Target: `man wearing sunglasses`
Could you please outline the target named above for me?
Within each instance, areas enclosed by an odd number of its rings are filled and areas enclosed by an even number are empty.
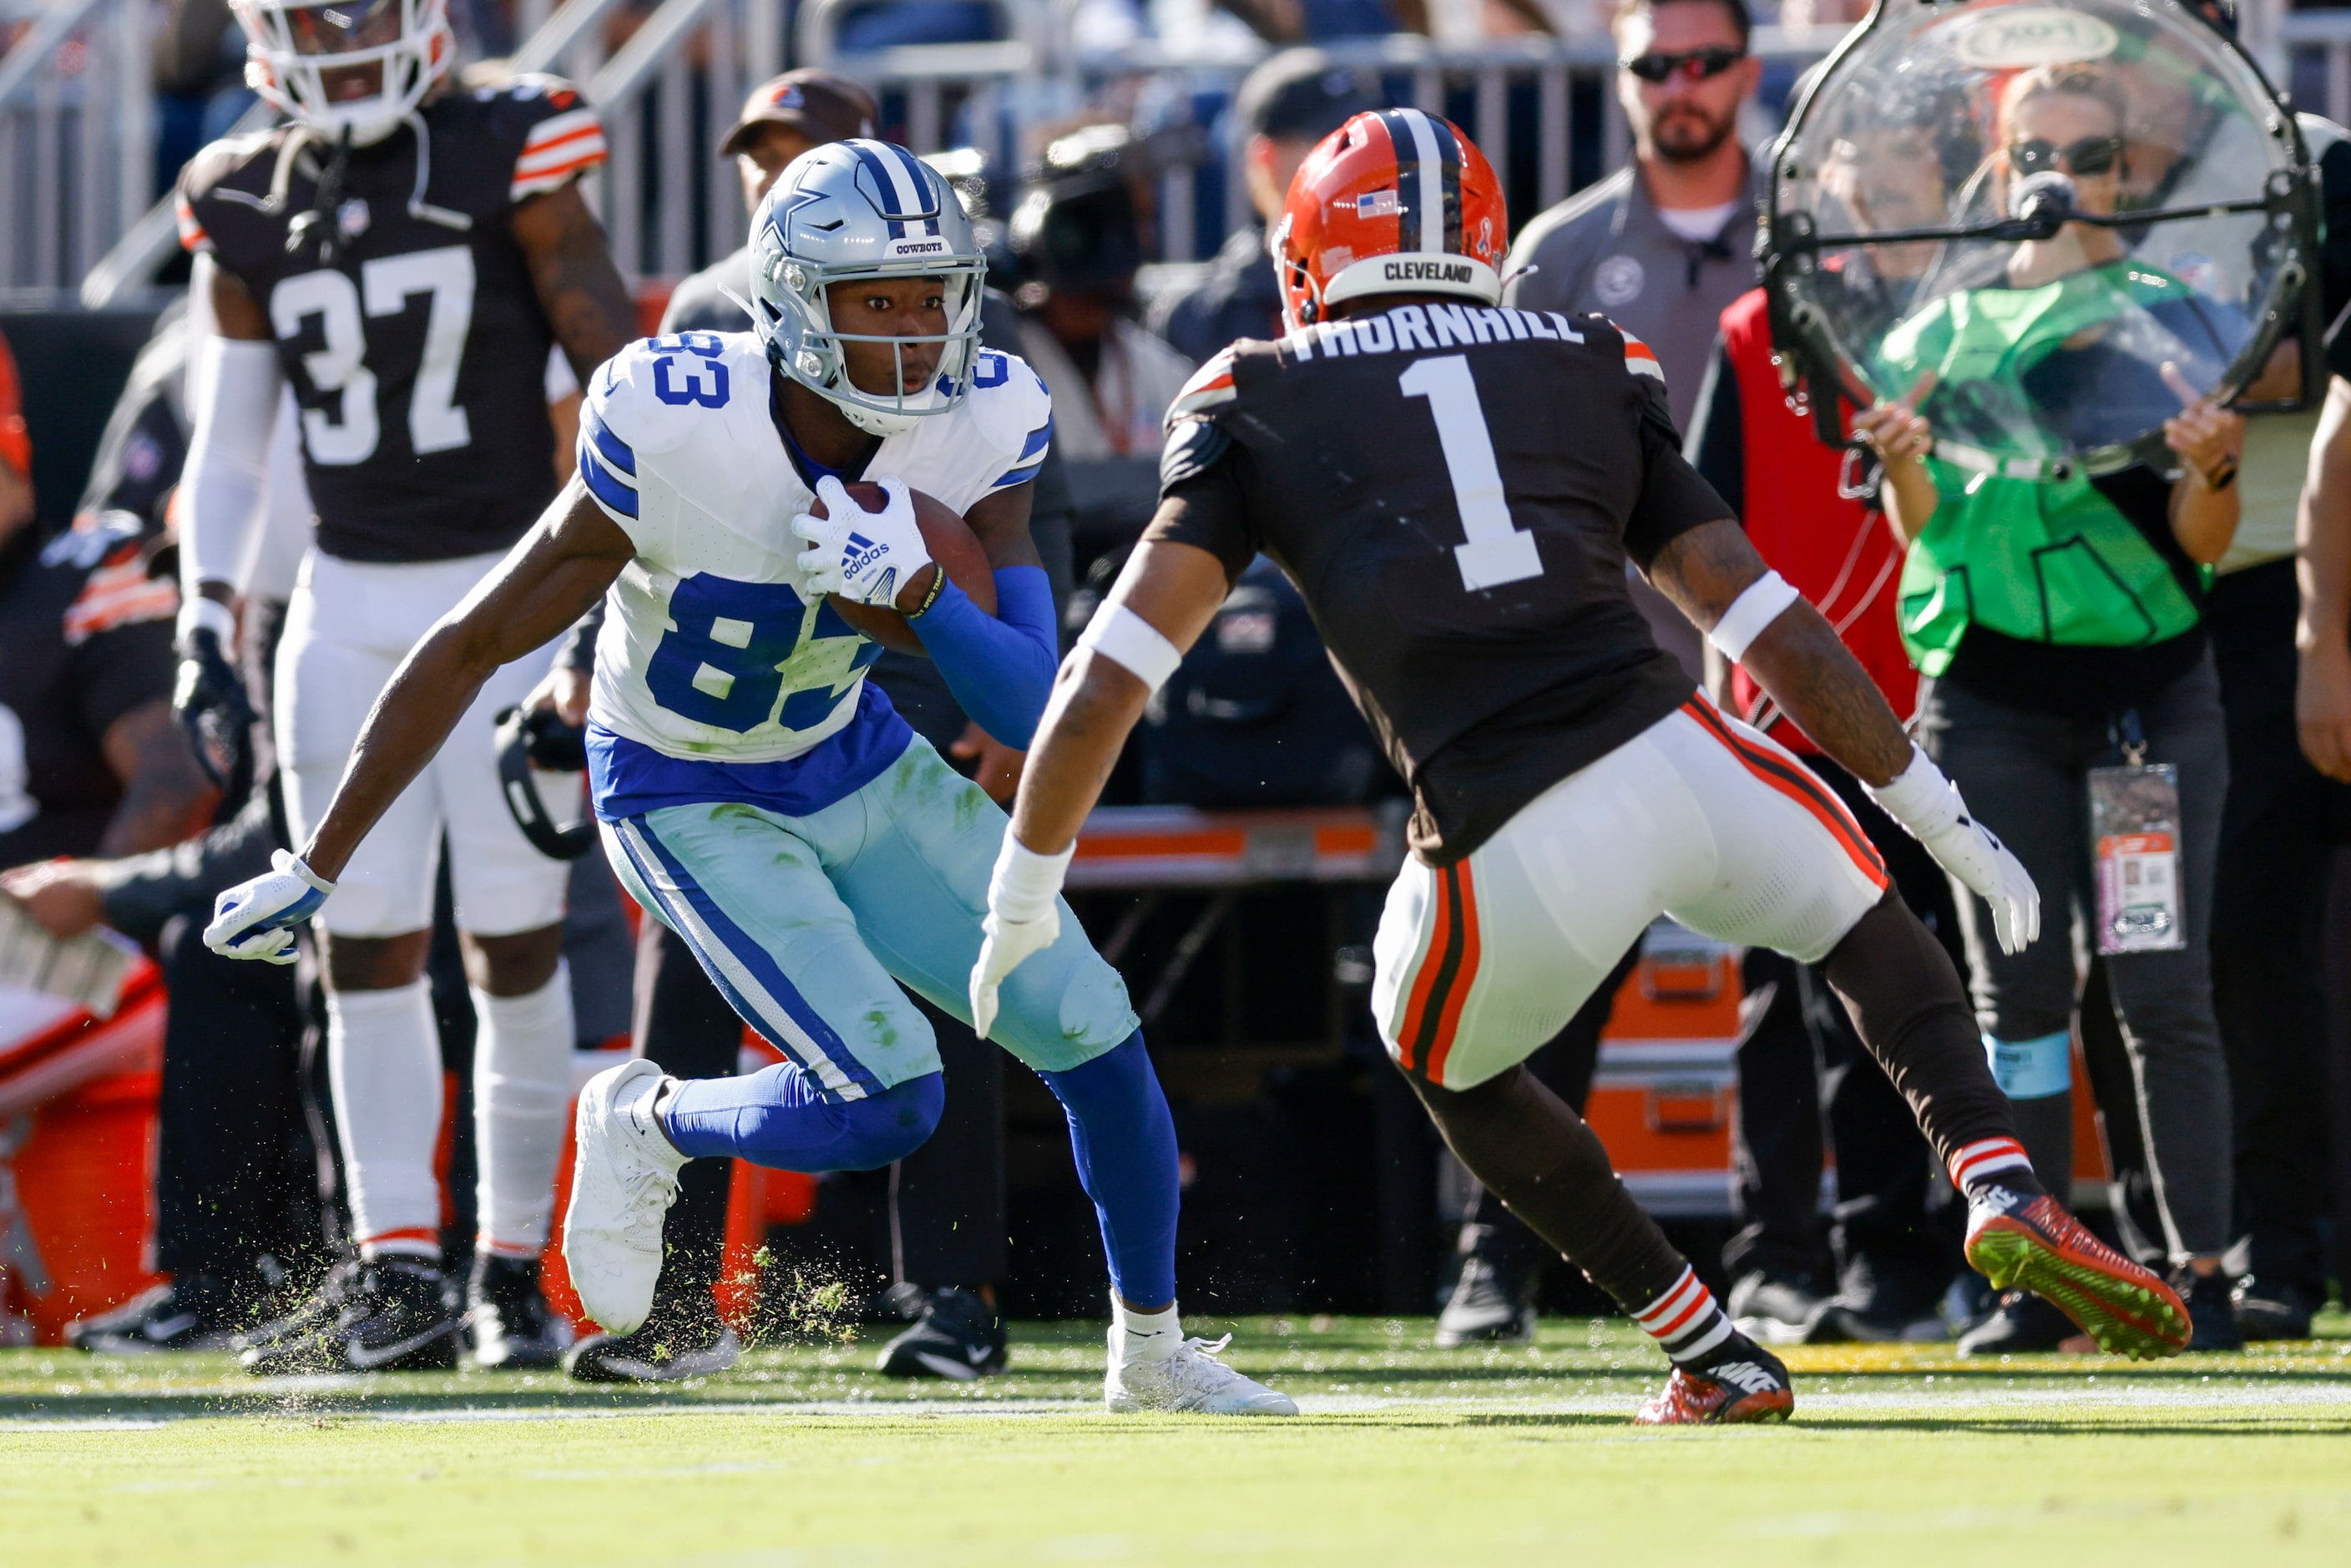
[[[1738,115],[1757,89],[1761,65],[1748,51],[1750,19],[1746,0],[1627,0],[1614,23],[1620,61],[1616,90],[1635,143],[1631,164],[1533,220],[1520,235],[1505,263],[1506,300],[1523,308],[1604,313],[1654,348],[1663,370],[1676,423],[1687,429],[1720,313],[1759,280],[1752,255],[1756,204],[1749,158],[1736,133]],[[1703,667],[1703,651],[1685,621],[1642,583],[1634,590],[1656,635],[1696,675]]]
[[[1531,267],[1510,285],[1510,301],[1524,308],[1604,312],[1654,347],[1663,366],[1676,423],[1687,425],[1720,312],[1757,281],[1751,256],[1755,206],[1749,159],[1736,133],[1739,112],[1757,89],[1761,65],[1748,51],[1750,19],[1745,0],[1632,0],[1617,15],[1614,31],[1619,52],[1618,95],[1635,143],[1632,164],[1531,221],[1510,251],[1504,276]]]

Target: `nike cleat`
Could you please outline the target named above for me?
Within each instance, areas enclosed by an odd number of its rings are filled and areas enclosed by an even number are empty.
[[[1461,1270],[1436,1326],[1435,1343],[1438,1349],[1459,1348],[1479,1343],[1531,1343],[1538,1326],[1534,1298],[1539,1282],[1537,1271],[1525,1266],[1511,1244],[1494,1236],[1495,1227],[1471,1224],[1463,1226]]]
[[[1985,1188],[1973,1199],[1965,1249],[1968,1262],[1997,1288],[2027,1290],[2058,1308],[2106,1352],[2140,1360],[2176,1355],[2188,1346],[2191,1332],[2189,1312],[2179,1296],[2156,1275],[2107,1247],[2050,1196],[2029,1197],[1995,1185]]]
[[[283,1316],[264,1322],[235,1337],[232,1344],[243,1359],[275,1354],[282,1346],[310,1339],[333,1323],[357,1290],[363,1266],[355,1256],[334,1266],[308,1298]]]
[[[220,1294],[215,1282],[204,1281],[188,1285],[161,1283],[108,1312],[69,1323],[64,1331],[65,1342],[73,1348],[98,1354],[121,1356],[173,1352],[223,1351],[230,1348],[235,1335],[219,1321]]]
[[[342,1307],[331,1322],[308,1334],[285,1338],[266,1349],[247,1349],[240,1357],[240,1365],[256,1375],[455,1370],[462,1321],[437,1262],[396,1255],[365,1262]]]
[[[577,1382],[614,1384],[654,1384],[673,1382],[725,1372],[736,1363],[741,1347],[734,1332],[714,1322],[697,1333],[649,1323],[624,1336],[599,1333],[580,1340],[566,1354],[564,1364],[569,1375]]]
[[[1298,1406],[1288,1396],[1255,1382],[1216,1359],[1230,1342],[1229,1333],[1215,1343],[1187,1337],[1171,1355],[1154,1360],[1139,1358],[1121,1364],[1114,1350],[1105,1379],[1105,1406],[1111,1413],[1151,1412],[1249,1416],[1295,1416]]]
[[[1698,1368],[1674,1365],[1666,1386],[1637,1410],[1633,1423],[1645,1426],[1750,1424],[1787,1421],[1795,1406],[1792,1381],[1785,1365],[1768,1352],[1740,1335]]]
[[[561,1252],[587,1316],[610,1333],[627,1335],[643,1325],[650,1313],[663,1259],[662,1233],[667,1210],[678,1195],[678,1174],[687,1159],[673,1146],[653,1113],[665,1075],[653,1062],[640,1058],[595,1075],[579,1095],[575,1122],[576,1154],[571,1196],[563,1228]]]
[[[569,1324],[550,1312],[540,1288],[540,1260],[477,1252],[467,1287],[466,1336],[475,1365],[486,1369],[536,1369],[558,1366],[573,1338]]]
[[[886,1344],[877,1364],[883,1374],[897,1377],[934,1376],[955,1381],[970,1381],[1003,1371],[1007,1362],[1007,1335],[1001,1317],[977,1293],[955,1287],[927,1293],[923,1301],[918,1321]]]

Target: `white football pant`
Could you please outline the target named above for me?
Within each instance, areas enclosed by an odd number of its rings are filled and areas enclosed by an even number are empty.
[[[457,925],[477,936],[516,935],[561,922],[569,866],[540,854],[521,833],[505,802],[496,768],[495,713],[522,700],[549,665],[549,655],[532,655],[494,674],[439,751],[355,852],[319,920],[331,936],[386,937],[430,928],[443,837],[446,837]],[[411,648],[503,558],[496,554],[424,563],[359,563],[312,552],[302,564],[277,662],[275,728],[291,834],[304,842],[331,798],[371,707]],[[443,1112],[443,1066],[425,985],[329,997],[329,1066],[356,1238],[365,1251],[437,1251],[442,1204],[433,1163]],[[545,1246],[574,1041],[569,986],[560,968],[555,980],[528,997],[492,999],[476,992],[475,1104],[480,1246],[519,1256]]]
[[[1466,859],[1440,869],[1409,859],[1392,885],[1375,942],[1374,1018],[1398,1065],[1452,1090],[1472,1087],[1517,1064],[1558,1032],[1661,912],[1693,930],[1728,942],[1773,947],[1807,963],[1821,960],[1884,895],[1887,874],[1865,836],[1827,785],[1784,749],[1698,695],[1645,732],[1544,791]]]

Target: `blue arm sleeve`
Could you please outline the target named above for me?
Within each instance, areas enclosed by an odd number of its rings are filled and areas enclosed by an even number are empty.
[[[929,612],[910,622],[963,710],[990,736],[1006,746],[1026,749],[1042,716],[1059,664],[1056,625],[1049,578],[1041,567],[1016,566],[993,571],[999,610],[992,618],[950,580]]]

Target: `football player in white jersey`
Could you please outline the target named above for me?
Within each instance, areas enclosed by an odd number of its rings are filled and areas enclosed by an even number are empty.
[[[815,149],[791,164],[752,217],[752,334],[684,334],[634,343],[595,376],[582,414],[578,477],[506,560],[412,652],[374,710],[332,803],[298,857],[222,896],[206,939],[221,951],[266,958],[324,904],[360,842],[495,670],[552,639],[606,594],[590,715],[590,777],[607,856],[639,903],[684,937],[737,1010],[789,1059],[751,1077],[679,1082],[642,1059],[602,1073],[582,1092],[565,1259],[590,1316],[623,1334],[645,1319],[659,1269],[663,1218],[688,1158],[736,1156],[800,1171],[876,1168],[917,1148],[935,1124],[945,1093],[932,1031],[902,984],[960,1018],[1007,820],[977,785],[954,772],[863,678],[879,648],[853,629],[828,596],[901,614],[969,714],[1001,742],[1023,746],[1042,715],[1058,659],[1050,590],[1028,528],[1031,478],[1051,434],[1050,399],[1026,363],[977,347],[984,258],[950,188],[902,147],[862,139]],[[995,1037],[1041,1075],[1066,1107],[1080,1175],[1099,1212],[1113,1286],[1109,1407],[1293,1414],[1290,1401],[1229,1369],[1179,1329],[1173,1272],[1178,1181],[1173,1125],[1122,981],[1071,920],[1005,988]],[[908,489],[960,511],[987,557],[999,609],[991,616],[931,559]],[[879,478],[887,504],[865,512],[842,482]]]

